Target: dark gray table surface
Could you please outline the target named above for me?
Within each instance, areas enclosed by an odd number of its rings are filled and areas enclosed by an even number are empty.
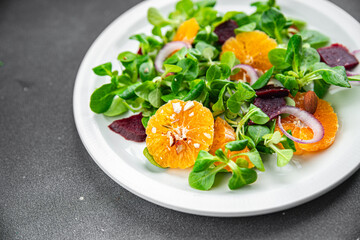
[[[241,218],[217,218],[196,216],[171,210],[155,205],[132,194],[111,180],[95,163],[88,154],[79,138],[74,122],[72,110],[72,93],[77,70],[85,54],[92,43],[105,27],[126,10],[137,4],[141,0],[104,0],[59,1],[39,0],[30,1],[10,0],[0,0],[0,59],[4,64],[0,70],[0,239],[187,239],[232,238],[255,239],[360,239],[360,175],[359,171],[335,189],[312,201],[297,207],[277,213],[261,216]],[[331,0],[360,21],[360,4],[359,0]]]

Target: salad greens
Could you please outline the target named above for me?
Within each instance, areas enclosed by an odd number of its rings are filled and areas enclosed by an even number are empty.
[[[153,27],[150,35],[136,34],[129,38],[139,43],[138,53],[127,51],[119,53],[118,59],[123,69],[113,71],[112,62],[107,62],[92,69],[95,74],[107,78],[109,82],[96,89],[90,97],[90,107],[93,112],[111,117],[123,114],[129,111],[142,113],[142,122],[145,128],[149,119],[161,105],[174,99],[189,100],[196,100],[212,111],[214,118],[221,115],[236,131],[236,140],[226,144],[225,150],[217,149],[215,156],[205,151],[200,151],[189,177],[189,185],[196,189],[207,190],[211,188],[217,174],[231,169],[231,177],[228,184],[230,189],[236,189],[255,182],[257,178],[257,170],[266,171],[260,153],[276,154],[278,167],[282,167],[289,163],[296,149],[293,141],[275,130],[275,120],[271,120],[261,109],[253,105],[257,90],[267,85],[271,79],[277,79],[293,96],[300,91],[305,91],[304,87],[312,86],[318,97],[323,98],[331,85],[349,88],[350,84],[344,66],[331,67],[320,61],[320,57],[316,49],[329,44],[329,38],[318,31],[307,29],[305,22],[285,16],[273,0],[261,2],[254,2],[250,5],[256,8],[252,14],[236,11],[231,11],[223,14],[214,9],[216,0],[193,1],[189,0],[180,0],[169,15],[165,16],[155,8],[150,8],[147,13],[147,19]],[[234,30],[234,34],[258,30],[264,32],[277,41],[278,47],[269,52],[268,57],[273,67],[261,75],[251,86],[245,82],[228,80],[240,69],[233,70],[234,66],[240,63],[232,51],[221,54],[221,47],[214,29],[222,23],[229,20],[235,21],[239,27]],[[200,28],[191,47],[181,49],[166,59],[162,67],[163,73],[156,71],[155,59],[165,44],[171,42],[180,24],[191,18],[195,18],[199,24]],[[229,153],[242,150],[247,147],[250,151],[243,153],[236,153],[230,158],[239,157],[234,163],[229,157]],[[146,148],[143,153],[151,163],[159,167]],[[249,170],[246,156],[255,167]],[[352,80],[359,80],[359,76],[353,76]],[[288,104],[292,105],[293,101],[289,98]]]

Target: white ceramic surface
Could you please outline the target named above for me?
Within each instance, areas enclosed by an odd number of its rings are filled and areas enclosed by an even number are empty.
[[[138,45],[136,41],[128,40],[129,36],[135,33],[150,33],[151,27],[146,18],[147,9],[152,6],[156,7],[163,13],[168,13],[174,6],[175,0],[149,0],[141,3],[120,16],[103,31],[88,51],[80,67],[76,80],[73,99],[74,115],[77,128],[80,136],[88,152],[105,173],[122,186],[137,195],[152,202],[165,207],[189,213],[212,216],[246,216],[263,214],[283,210],[304,203],[326,192],[342,182],[359,168],[360,162],[359,145],[360,131],[359,127],[360,119],[360,101],[358,97],[360,93],[360,86],[349,89],[332,88],[326,99],[331,102],[338,115],[340,127],[336,140],[332,147],[325,151],[305,158],[297,158],[289,165],[281,169],[277,168],[274,158],[268,158],[265,164],[266,172],[260,173],[256,182],[239,190],[231,191],[226,187],[226,178],[217,183],[211,191],[199,191],[191,188],[188,184],[187,177],[190,170],[165,170],[154,167],[149,163],[142,154],[145,143],[133,143],[110,131],[107,126],[115,119],[92,113],[89,107],[90,94],[98,87],[110,80],[94,75],[91,69],[95,66],[109,61],[113,62],[113,68],[120,70],[120,66],[116,59],[119,53],[126,50],[137,51]],[[286,15],[305,20],[308,24],[308,28],[319,30],[329,36],[333,42],[340,42],[352,50],[360,48],[360,24],[344,11],[331,3],[323,0],[306,1],[302,0],[279,0],[278,3]],[[223,11],[236,10],[251,12],[250,0],[219,0],[216,9]]]

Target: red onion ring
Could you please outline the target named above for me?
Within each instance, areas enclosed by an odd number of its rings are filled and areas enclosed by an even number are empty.
[[[155,67],[158,72],[163,73],[164,73],[163,64],[163,63],[167,57],[173,53],[174,51],[179,50],[184,47],[189,48],[192,46],[188,43],[181,41],[172,41],[174,42],[170,42],[163,46],[163,48],[161,49],[156,57],[155,62]]]
[[[284,113],[292,115],[296,117],[303,122],[309,127],[311,128],[314,134],[312,139],[308,140],[305,140],[294,137],[288,133],[286,132],[281,123],[281,116],[279,115],[278,118],[278,125],[283,134],[287,136],[287,137],[295,142],[303,144],[306,144],[315,143],[321,140],[324,136],[324,129],[321,123],[311,114],[304,110],[299,109],[299,108],[288,106],[284,106],[279,110],[279,114],[282,114]]]
[[[346,75],[349,76],[353,76],[360,75],[359,73],[352,72],[350,71],[346,71]]]
[[[237,68],[239,68],[245,71],[246,73],[250,78],[250,85],[254,84],[257,81],[258,77],[257,73],[255,69],[249,65],[243,64],[237,64],[239,65],[235,65],[232,69],[232,71]]]

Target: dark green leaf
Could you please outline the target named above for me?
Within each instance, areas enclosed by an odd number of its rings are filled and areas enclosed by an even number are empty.
[[[109,83],[111,84],[105,84],[103,85],[99,88],[95,90],[91,96],[90,101],[90,107],[93,112],[98,113],[103,113],[107,111],[110,107],[115,96],[120,90],[116,88],[113,84]]]
[[[256,148],[253,148],[251,151],[241,154],[247,156],[252,163],[253,163],[255,167],[261,171],[265,171],[264,165],[260,155]]]
[[[262,141],[263,139],[261,138],[265,135],[270,133],[270,129],[268,127],[259,125],[250,125],[247,130],[247,134],[252,138],[256,145]]]
[[[278,149],[277,154],[277,166],[282,167],[288,164],[291,159],[293,155],[293,150],[289,149]]]
[[[120,97],[125,100],[132,99],[130,98],[136,97],[135,89],[143,83],[138,82],[130,86],[122,92],[119,94],[117,95]]]
[[[201,41],[196,44],[195,47],[201,54],[201,56],[199,56],[199,59],[203,61],[209,61],[209,59],[204,56],[204,50],[207,49],[206,51],[210,51],[208,50],[211,49],[213,54],[211,58],[212,59],[216,58],[218,56],[219,52],[215,47],[211,45]]]
[[[183,83],[183,75],[174,75],[172,78],[171,85],[171,89],[174,94],[177,94],[180,90]]]
[[[255,30],[256,28],[256,22],[252,22],[241,26],[234,30],[235,31],[235,35],[236,34],[244,32],[250,32]]]
[[[274,67],[279,70],[283,70],[288,68],[292,66],[289,63],[285,62],[286,49],[280,48],[276,48],[269,51],[268,56],[269,60]]]
[[[193,6],[194,8],[193,2],[190,0],[180,0],[176,5],[176,10],[183,14],[187,16],[187,18],[191,17],[194,11]]]
[[[204,170],[208,168],[214,163],[218,161],[218,158],[203,150],[201,150],[198,155],[192,170],[194,172],[199,172]]]
[[[145,81],[152,80],[156,75],[153,63],[149,61],[141,64],[139,70],[140,79],[143,81]]]
[[[232,176],[229,181],[228,185],[231,190],[237,189],[244,186],[252,183],[256,181],[257,177],[257,174],[255,170],[246,168],[240,168],[237,164],[231,161],[230,161],[228,166],[232,169]]]
[[[348,80],[351,81],[360,81],[360,75],[357,75],[353,76],[348,76]]]
[[[114,98],[116,99],[113,99],[112,103],[107,111],[103,113],[106,117],[107,116],[111,117],[120,115],[127,112],[128,110],[128,108],[126,104],[125,104],[123,99],[119,98]]]
[[[164,18],[159,11],[155,8],[151,7],[150,9],[149,7],[147,14],[147,18],[150,23],[155,26],[162,27],[163,27],[170,24],[171,22],[167,19]]]
[[[274,70],[274,67],[270,68],[267,72],[266,70],[266,73],[259,77],[257,81],[251,86],[254,89],[259,89],[267,85],[267,84],[271,78],[273,74]]]
[[[200,190],[208,190],[213,186],[215,178],[217,171],[214,171],[214,169],[209,168],[205,170],[198,172],[193,172],[195,171],[190,172],[189,177],[189,185],[193,188]]]
[[[198,63],[195,61],[191,59],[186,58],[181,60],[176,65],[182,68],[182,70],[179,74],[183,75],[185,81],[190,81],[196,79],[196,78],[198,75]]]
[[[300,35],[294,34],[290,39],[288,43],[287,50],[285,56],[285,62],[292,65],[294,71],[297,72],[298,72],[300,67],[302,54],[302,39]]]
[[[295,144],[292,140],[287,137],[288,136],[283,135],[282,138],[281,143],[285,149],[292,149],[295,153],[296,149]],[[286,131],[291,135],[292,135],[292,134],[291,130]]]
[[[216,114],[221,113],[225,111],[226,110],[224,104],[224,95],[228,86],[229,86],[229,82],[228,84],[224,85],[221,90],[219,94],[217,102],[212,106],[212,109],[215,115]]]
[[[118,56],[118,60],[122,63],[124,64],[132,62],[136,59],[136,54],[133,53],[128,51],[127,51],[120,53]]]
[[[305,43],[309,43],[311,47],[316,48],[316,49],[322,47],[326,46],[329,42],[330,38],[326,36],[317,31],[305,29],[301,31],[300,34],[302,36],[304,44]]]
[[[234,67],[236,59],[235,53],[231,51],[227,51],[223,53],[220,58],[220,62],[223,64],[224,64],[228,65],[230,69]]]
[[[221,148],[219,150],[218,148],[215,152],[215,154],[218,158],[218,162],[219,161],[226,163],[230,161],[228,159]]]
[[[135,94],[139,97],[145,99],[147,101],[149,101],[149,93],[155,89],[156,88],[156,84],[154,82],[150,81],[146,81],[140,85],[135,89]]]
[[[299,88],[298,82],[297,82],[296,78],[292,76],[288,76],[283,74],[276,74],[275,77],[278,80],[282,83],[284,87],[290,90],[297,89]]]
[[[199,83],[196,84],[194,88],[192,88],[189,92],[182,100],[185,101],[194,100],[201,95],[201,94],[205,88],[205,82],[204,80],[200,80]]]
[[[148,97],[150,104],[156,108],[158,108],[162,106],[163,102],[161,98],[162,94],[160,88],[156,88],[150,92]]]
[[[260,24],[261,29],[267,33],[267,34],[276,39],[278,43],[282,43],[282,39],[281,32],[284,27],[285,27],[286,23],[286,19],[282,13],[277,9],[273,7],[271,7],[271,8],[263,12],[261,16],[259,24]]]
[[[112,64],[113,63],[109,62],[98,66],[94,68],[93,69],[93,70],[96,75],[103,76],[110,76],[114,75],[112,73]]]
[[[342,66],[330,67],[324,63],[320,62],[313,65],[311,70],[321,75],[323,79],[326,83],[342,87],[346,87],[350,88],[351,86],[349,82],[347,77],[345,68]]]
[[[314,91],[319,98],[323,98],[326,94],[330,86],[330,84],[327,84],[324,80],[320,79],[319,80],[315,80],[314,83]]]
[[[200,8],[200,9],[195,15],[195,17],[197,21],[201,26],[205,26],[210,25],[217,19],[217,11],[214,9],[210,7],[203,7],[205,8]]]
[[[177,64],[180,60],[184,59],[187,53],[188,53],[188,49],[185,47],[184,47],[171,56],[164,61],[164,65],[167,64]]]
[[[309,68],[316,63],[320,62],[320,57],[316,49],[310,47],[308,48],[303,48],[302,53],[300,68],[300,70],[304,73],[306,73]]]
[[[269,117],[259,108],[252,104],[251,103],[249,110],[249,112],[252,111],[250,112],[255,111],[251,114],[250,118],[254,123],[259,124],[264,124],[268,122],[269,121]]]
[[[235,140],[237,141],[232,141],[226,144],[225,147],[231,151],[240,151],[244,149],[247,145],[248,144],[248,140]]]

